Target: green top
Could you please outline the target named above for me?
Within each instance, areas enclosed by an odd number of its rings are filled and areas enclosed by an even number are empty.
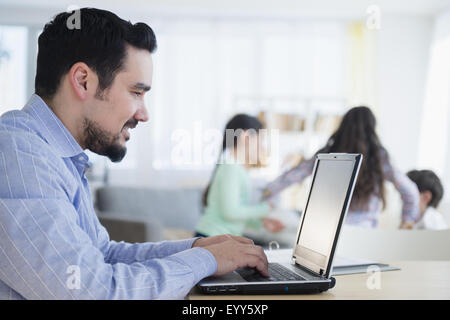
[[[250,202],[251,189],[249,176],[245,169],[240,165],[235,163],[220,164],[217,169],[210,187],[207,199],[207,204],[202,217],[197,227],[197,232],[210,236],[222,234],[229,234],[241,236],[246,226],[258,229],[262,227],[262,223],[261,218],[267,215],[270,208],[266,202],[253,205]]]

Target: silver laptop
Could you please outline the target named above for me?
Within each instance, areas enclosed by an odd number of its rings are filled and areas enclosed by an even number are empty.
[[[288,259],[284,258],[269,261],[269,271],[270,277],[265,277],[253,268],[242,268],[226,275],[206,278],[197,285],[203,293],[212,294],[269,294],[310,293],[326,291],[334,286],[335,280],[331,275],[334,256],[341,227],[344,221],[352,196],[362,159],[362,154],[317,154],[315,161],[310,189],[300,222],[292,253]]]

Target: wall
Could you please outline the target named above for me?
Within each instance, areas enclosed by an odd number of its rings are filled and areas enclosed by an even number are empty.
[[[419,138],[429,51],[433,24],[433,19],[429,17],[405,15],[388,15],[382,17],[381,29],[377,31],[376,76],[376,86],[377,102],[376,111],[378,122],[378,132],[383,143],[390,153],[393,161],[400,170],[405,171],[417,167]],[[139,171],[127,170],[116,171],[111,174],[111,183],[150,185],[155,186],[171,186],[195,184],[204,184],[210,175],[203,170],[195,171],[159,171],[152,168],[150,151],[141,151],[144,158],[138,163]],[[156,125],[151,123],[142,126]]]
[[[417,166],[418,153],[418,139],[420,132],[420,121],[422,114],[426,73],[433,21],[430,8],[427,13],[419,7],[416,11],[409,14],[395,14],[382,12],[381,29],[377,31],[378,35],[377,69],[378,71],[376,89],[378,96],[377,114],[381,139],[390,152],[393,159],[400,169],[405,171]],[[146,184],[162,186],[176,185],[180,181],[185,184],[206,180],[210,174],[203,172],[190,172],[176,171],[172,172],[156,171],[152,165],[152,155],[150,151],[138,150],[142,156],[137,164],[138,170],[122,169],[111,174],[111,182],[125,184]],[[47,21],[54,13],[56,9],[44,8],[38,9],[27,6],[21,7],[12,7],[0,10],[0,19],[4,24],[19,23],[25,23],[36,27],[42,27],[43,21]],[[349,1],[341,11],[328,8],[327,12],[339,16],[343,19],[351,19],[358,15],[363,15],[365,6],[355,1]],[[152,134],[148,126],[156,125],[150,121],[143,129]],[[349,14],[343,14],[344,11],[348,13],[349,8],[356,8]],[[389,3],[380,5],[383,10]],[[62,2],[59,6],[60,10],[65,7]],[[421,9],[424,15],[416,15]],[[16,1],[5,1],[10,5]],[[440,1],[434,1],[436,6]],[[325,12],[319,11],[322,16]]]
[[[399,16],[383,16],[378,37],[378,53],[377,57],[378,73],[378,98],[379,104],[377,112],[379,134],[382,141],[390,153],[397,166],[404,171],[417,167],[420,129],[425,90],[426,73],[428,65],[429,48],[432,34],[433,20],[427,17],[397,15]]]

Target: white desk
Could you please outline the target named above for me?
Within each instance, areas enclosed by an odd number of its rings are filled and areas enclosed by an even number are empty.
[[[214,299],[235,300],[248,299],[279,299],[283,300],[294,299],[354,299],[450,299],[450,261],[393,261],[387,263],[393,266],[400,267],[402,270],[394,271],[380,272],[380,289],[368,289],[367,282],[370,274],[359,274],[335,276],[336,280],[336,284],[334,288],[320,294],[302,295],[204,295],[195,287],[186,298],[191,300]]]

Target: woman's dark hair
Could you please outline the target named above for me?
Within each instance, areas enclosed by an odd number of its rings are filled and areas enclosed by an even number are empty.
[[[432,198],[428,204],[430,206],[436,208],[439,204],[444,194],[444,190],[441,182],[439,178],[433,171],[429,170],[412,170],[407,173],[407,176],[414,182],[415,182],[420,192],[430,191],[432,195]]]
[[[84,62],[97,73],[99,84],[97,95],[101,97],[101,92],[110,87],[118,71],[122,70],[126,55],[127,45],[153,53],[157,46],[154,32],[146,23],[133,24],[120,18],[111,12],[92,8],[81,8],[78,14],[80,24],[75,27],[69,25],[74,13],[63,12],[57,15],[53,20],[46,24],[38,40],[37,68],[35,80],[35,93],[42,97],[51,98],[56,93],[63,75],[67,73],[76,62]]]
[[[239,135],[244,131],[249,130],[254,130],[257,134],[260,129],[263,129],[263,124],[255,117],[244,114],[238,114],[231,118],[226,125],[223,136],[222,148],[219,155],[219,159],[215,167],[211,177],[210,181],[203,194],[202,199],[202,203],[205,208],[207,205],[207,199],[210,187],[213,180],[219,164],[223,154],[226,149],[232,149],[236,148]]]
[[[361,166],[353,197],[352,202],[358,206],[365,205],[369,197],[374,194],[380,197],[385,208],[384,177],[382,167],[382,157],[388,157],[387,151],[382,146],[375,130],[376,124],[375,116],[369,108],[364,106],[359,106],[351,109],[345,114],[340,125],[336,131],[329,139],[325,147],[318,151],[318,153],[361,153],[364,157]]]

